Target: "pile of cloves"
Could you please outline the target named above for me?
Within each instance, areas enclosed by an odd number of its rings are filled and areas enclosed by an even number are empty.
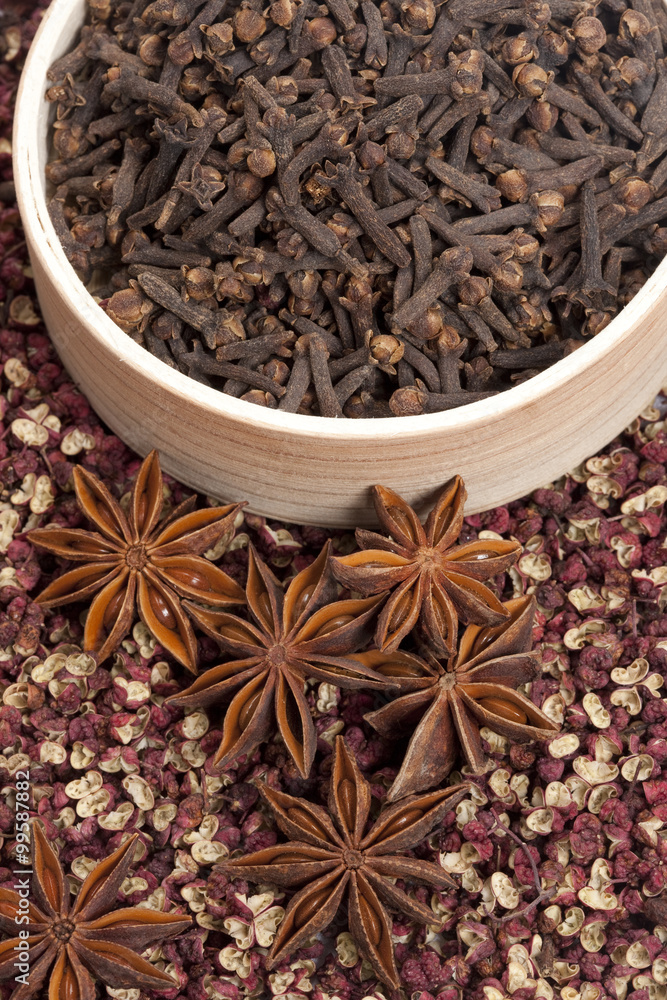
[[[50,214],[69,260],[114,322],[158,358],[196,380],[253,403],[288,411],[332,417],[378,417],[436,412],[485,398],[533,376],[603,329],[645,282],[667,248],[667,15],[659,0],[278,0],[88,0],[88,16],[76,47],[51,67],[48,99],[55,104]]]

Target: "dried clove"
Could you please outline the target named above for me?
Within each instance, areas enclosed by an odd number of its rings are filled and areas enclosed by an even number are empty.
[[[89,4],[88,20],[72,50],[53,64],[47,98],[54,104],[51,219],[69,261],[83,280],[104,292],[103,309],[138,343],[195,380],[257,405],[305,414],[372,418],[430,412],[465,404],[528,379],[604,328],[637,290],[667,250],[667,16],[649,0],[605,0],[594,9],[582,0],[539,2],[433,0],[278,0],[265,6],[257,0],[130,0],[119,5]]]

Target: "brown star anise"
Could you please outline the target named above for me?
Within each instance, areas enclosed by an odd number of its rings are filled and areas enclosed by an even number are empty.
[[[97,532],[53,526],[32,530],[27,536],[35,544],[60,557],[84,564],[61,575],[34,599],[45,608],[87,599],[95,594],[85,623],[84,648],[104,660],[127,634],[133,618],[135,603],[140,617],[161,645],[189,670],[195,674],[197,647],[193,629],[181,606],[179,595],[196,599],[217,607],[245,602],[243,590],[228,575],[199,554],[212,547],[224,533],[232,530],[235,517],[245,503],[194,511],[195,496],[178,505],[169,518],[158,524],[163,504],[162,476],[157,451],[152,451],[141,465],[131,496],[128,517],[97,476],[78,466],[73,470],[74,484],[80,509],[99,528]]]
[[[354,656],[360,663],[387,675],[393,681],[403,679],[404,686],[413,689],[364,717],[379,733],[393,740],[408,727],[413,733],[399,772],[388,794],[389,802],[439,784],[453,767],[459,743],[474,774],[483,773],[488,767],[479,728],[485,727],[520,744],[547,738],[560,729],[526,697],[515,690],[520,684],[528,683],[540,672],[539,655],[530,651],[535,604],[534,598],[517,598],[503,604],[509,619],[497,627],[468,626],[462,636],[457,655],[447,669],[427,652],[429,662],[401,651],[394,653],[372,651]]]
[[[309,677],[341,687],[386,689],[388,685],[396,687],[397,683],[346,657],[364,644],[372,633],[371,621],[381,597],[328,603],[336,592],[336,585],[328,573],[329,542],[314,562],[292,579],[285,592],[271,571],[251,547],[246,594],[255,625],[228,613],[187,606],[194,619],[235,659],[207,670],[187,689],[166,701],[186,708],[205,707],[224,700],[235,691],[225,715],[222,740],[213,762],[223,767],[268,739],[277,727],[302,777],[308,777],[316,749],[316,735],[309,705],[304,692],[304,683]]]
[[[178,914],[169,914],[142,907],[118,908],[117,894],[131,867],[137,835],[132,837],[116,851],[97,865],[84,881],[75,900],[71,903],[69,889],[58,858],[37,823],[32,823],[32,850],[33,874],[30,878],[29,924],[17,923],[16,918],[25,912],[19,893],[0,888],[0,929],[15,936],[19,926],[29,931],[29,938],[10,937],[0,943],[0,981],[16,979],[19,950],[27,942],[29,949],[29,969],[25,981],[17,985],[9,1000],[25,1000],[40,995],[48,975],[48,1000],[93,1000],[96,996],[95,982],[100,981],[115,989],[173,989],[176,984],[173,978],[155,967],[137,953],[192,927],[191,918]]]
[[[434,912],[395,884],[396,879],[422,882],[437,888],[453,887],[453,879],[436,864],[404,855],[406,851],[422,841],[470,790],[463,784],[412,797],[383,811],[366,833],[371,806],[371,791],[343,738],[336,737],[328,810],[302,799],[262,786],[261,793],[273,812],[278,826],[291,841],[216,865],[217,870],[258,882],[269,882],[285,887],[303,886],[290,901],[268,957],[267,966],[271,968],[330,925],[346,894],[348,901],[348,925],[358,947],[381,980],[397,989],[399,984],[392,943],[392,924],[383,904],[427,925],[438,922]]]
[[[466,622],[489,626],[500,624],[507,616],[499,600],[482,582],[506,570],[520,554],[521,547],[518,542],[487,539],[456,545],[462,526],[466,492],[462,479],[457,475],[443,488],[423,527],[414,510],[394,491],[378,485],[373,488],[373,497],[378,519],[390,538],[362,529],[356,530],[356,539],[362,551],[332,560],[334,576],[344,585],[365,595],[392,590],[378,620],[375,642],[382,649],[394,650],[417,623],[437,655],[452,655],[456,644],[459,616]]]

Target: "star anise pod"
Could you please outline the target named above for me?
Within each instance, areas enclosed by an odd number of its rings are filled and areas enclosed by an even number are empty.
[[[361,528],[356,530],[356,539],[362,551],[332,560],[335,577],[347,587],[366,596],[392,590],[378,620],[375,642],[382,649],[393,650],[418,625],[437,655],[452,655],[457,638],[458,620],[488,626],[499,625],[507,616],[499,599],[481,582],[507,570],[521,553],[518,542],[487,539],[456,545],[462,526],[466,491],[461,477],[456,476],[444,486],[423,527],[414,510],[394,491],[378,485],[373,488],[373,499],[380,524],[390,538]]]
[[[266,963],[269,969],[329,926],[346,895],[348,902],[348,926],[357,946],[382,981],[397,989],[399,983],[392,942],[392,922],[383,904],[427,925],[437,922],[434,912],[395,884],[396,879],[421,882],[440,889],[456,885],[448,874],[436,864],[404,855],[406,851],[421,842],[443,818],[470,790],[463,784],[412,797],[383,811],[366,833],[371,806],[371,789],[342,737],[336,737],[327,810],[308,801],[262,786],[261,793],[273,812],[278,826],[290,841],[214,866],[217,870],[258,882],[268,882],[289,888],[303,886],[289,902]]]
[[[137,835],[132,837],[106,859],[100,862],[86,878],[73,902],[58,858],[40,827],[32,822],[32,851],[33,873],[27,880],[30,884],[29,923],[19,923],[14,919],[25,912],[18,892],[0,888],[0,929],[15,936],[18,926],[28,931],[29,971],[11,994],[10,1000],[28,1000],[39,995],[48,977],[48,1000],[95,1000],[97,980],[115,989],[173,989],[176,984],[171,976],[159,970],[138,953],[193,926],[191,919],[180,914],[169,914],[142,907],[118,907],[117,894],[131,867]],[[0,982],[18,978],[16,964],[23,941],[14,936],[0,942]]]
[[[246,597],[254,622],[249,622],[228,613],[186,606],[199,625],[236,659],[208,669],[187,689],[166,701],[187,708],[205,707],[231,698],[224,720],[222,741],[213,762],[222,768],[267,740],[278,729],[302,777],[308,777],[316,749],[316,734],[303,686],[308,677],[340,687],[385,689],[398,684],[347,657],[366,642],[372,633],[372,620],[381,597],[328,603],[336,593],[336,585],[328,572],[329,542],[314,562],[292,579],[285,592],[269,568],[250,546]]]
[[[195,674],[197,649],[193,628],[183,610],[179,595],[196,599],[216,607],[245,602],[243,590],[228,575],[199,554],[212,547],[223,534],[232,529],[235,517],[245,503],[193,511],[196,496],[182,502],[164,522],[158,523],[163,504],[162,477],[157,451],[152,451],[141,465],[130,499],[128,517],[98,478],[79,466],[73,470],[74,484],[79,507],[99,531],[90,531],[53,526],[33,530],[27,535],[34,544],[64,559],[83,564],[55,579],[35,600],[45,608],[85,600],[95,594],[85,623],[84,648],[98,655],[100,662],[113,652],[129,630],[135,610],[159,643],[189,670]]]
[[[412,690],[363,717],[381,734],[393,740],[405,729],[413,733],[399,772],[388,794],[389,802],[439,784],[454,766],[459,744],[474,774],[484,773],[487,764],[479,729],[485,727],[515,742],[526,743],[552,736],[560,728],[526,697],[514,689],[531,680],[540,672],[539,656],[530,651],[535,604],[534,599],[525,597],[508,601],[503,606],[509,617],[502,625],[493,627],[468,626],[462,635],[457,655],[448,668],[427,652],[428,662],[401,651],[395,653],[372,651],[354,656],[360,663],[385,674],[393,681],[402,679]]]

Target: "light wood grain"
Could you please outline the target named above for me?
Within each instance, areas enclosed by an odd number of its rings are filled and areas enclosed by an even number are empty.
[[[204,387],[158,361],[127,337],[99,308],[68,264],[46,209],[44,167],[46,162],[49,107],[43,98],[49,64],[70,48],[83,18],[84,0],[53,0],[33,43],[17,100],[14,141],[15,181],[41,307],[54,344],[69,372],[108,426],[142,456],[157,446],[165,469],[189,486],[226,501],[248,499],[251,511],[293,522],[333,527],[374,524],[368,488],[375,483],[387,484],[421,508],[455,471],[464,476],[469,496],[467,512],[481,511],[517,498],[565,473],[612,439],[648,403],[667,378],[667,260],[663,262],[638,295],[604,331],[572,355],[527,382],[493,398],[442,414],[371,421],[338,420],[289,414],[264,409]]]

